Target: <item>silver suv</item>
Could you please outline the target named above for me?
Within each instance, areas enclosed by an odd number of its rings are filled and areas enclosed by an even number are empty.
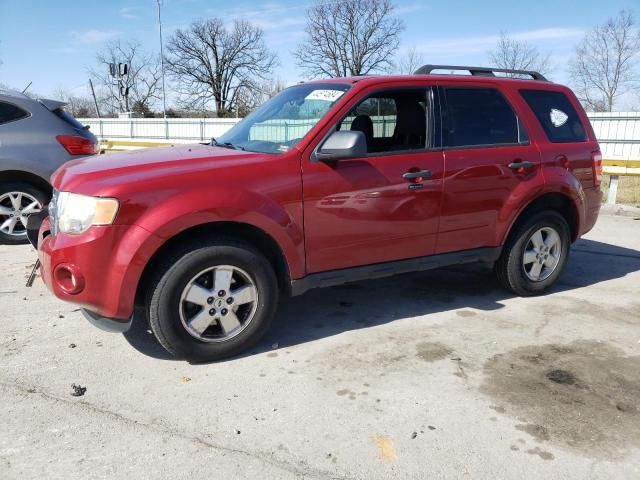
[[[18,244],[27,242],[26,225],[29,215],[39,212],[50,199],[51,193],[49,178],[56,169],[69,160],[99,153],[99,144],[95,136],[63,109],[65,102],[43,99],[36,100],[17,92],[0,89],[0,244]]]

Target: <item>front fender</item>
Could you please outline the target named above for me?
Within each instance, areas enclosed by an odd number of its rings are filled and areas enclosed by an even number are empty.
[[[304,276],[304,241],[301,218],[301,206],[296,202],[281,204],[265,195],[251,191],[207,185],[206,187],[180,192],[175,192],[162,198],[147,198],[144,205],[137,204],[123,206],[142,212],[135,220],[135,224],[163,239],[167,240],[190,228],[214,222],[234,222],[254,226],[270,236],[279,246],[287,263],[291,277],[295,279]]]

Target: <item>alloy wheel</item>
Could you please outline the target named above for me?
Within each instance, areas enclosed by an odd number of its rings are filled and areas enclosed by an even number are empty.
[[[228,265],[220,265],[205,269],[192,278],[183,289],[179,302],[180,318],[183,326],[190,335],[203,342],[220,342],[228,340],[242,332],[250,323],[255,316],[258,303],[258,292],[255,283],[249,274],[240,268]]]
[[[17,238],[26,236],[26,232],[27,220],[30,215],[41,211],[42,207],[41,203],[33,196],[25,192],[8,192],[0,195],[0,232],[6,235]]]
[[[562,253],[562,241],[560,236],[554,228],[548,227],[544,227],[535,231],[527,242],[523,256],[523,265],[524,271],[529,280],[536,282],[544,281],[551,276],[559,264]]]

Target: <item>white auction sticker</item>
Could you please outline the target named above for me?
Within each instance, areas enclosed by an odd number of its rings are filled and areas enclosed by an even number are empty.
[[[314,90],[304,98],[307,100],[320,100],[329,101],[333,102],[342,96],[345,92],[338,90]]]

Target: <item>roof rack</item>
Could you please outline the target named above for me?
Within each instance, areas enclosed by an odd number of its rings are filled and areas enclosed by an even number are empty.
[[[424,65],[414,72],[414,74],[430,74],[435,70],[467,71],[474,76],[481,76],[496,77],[495,73],[502,73],[522,75],[530,76],[533,80],[542,81],[548,81],[543,75],[538,72],[525,70],[506,69],[486,67],[458,66],[443,65]]]

